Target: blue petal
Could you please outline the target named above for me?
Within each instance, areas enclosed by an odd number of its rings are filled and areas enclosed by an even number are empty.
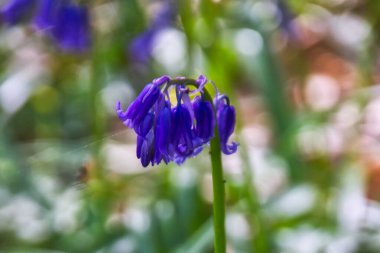
[[[193,144],[193,140],[194,134],[191,128],[192,124],[190,114],[188,110],[179,103],[173,110],[172,115],[173,113],[172,122],[173,128],[172,143],[177,153],[184,156],[190,156],[193,152],[194,148]]]
[[[164,109],[160,111],[157,117],[156,126],[156,153],[158,150],[158,153],[162,153],[164,157],[168,157],[170,156],[169,152],[169,148],[171,136],[171,112],[169,108],[165,107]]]
[[[11,0],[7,2],[7,3],[1,10],[2,19],[9,25],[13,25],[19,22],[28,15],[33,8],[34,5],[36,1],[34,0]]]
[[[144,141],[144,137],[138,135],[137,138],[137,142],[136,155],[139,160],[141,158],[142,146]]]
[[[56,40],[61,48],[66,51],[73,52],[81,52],[85,51],[89,48],[91,43],[90,32],[90,28],[89,17],[88,13],[87,8],[67,2],[65,5],[60,6],[57,12],[56,21],[53,28],[53,35]]]
[[[236,116],[235,110],[233,106],[224,103],[220,103],[222,104],[219,104],[217,113],[218,127],[219,134],[222,151],[223,153],[228,155],[236,152],[238,144],[234,142],[232,144],[228,145],[227,143],[229,138],[232,134],[235,128]]]
[[[160,91],[158,87],[157,87],[152,84],[147,84],[143,90],[136,99],[128,108],[125,113],[118,113],[119,117],[128,127],[133,128],[138,125],[142,122],[149,111],[156,102],[160,95]]]
[[[200,98],[201,97],[196,97],[194,100],[193,104],[193,108],[195,116],[196,121],[195,130],[194,129],[195,134],[206,142],[210,140],[214,135],[214,128],[215,124],[214,113],[211,103]]]
[[[37,29],[42,30],[46,30],[52,28],[54,24],[54,19],[57,13],[56,13],[59,3],[61,3],[61,0],[40,0],[40,2],[36,15],[34,19],[34,24]]]
[[[141,146],[141,150],[140,154],[141,162],[143,167],[147,167],[149,164],[150,163],[154,164],[154,152],[155,154],[154,145],[154,135],[152,129],[143,140]]]
[[[136,125],[135,125],[134,129],[136,133],[137,134],[143,137],[145,137],[148,133],[152,127],[153,125],[154,117],[153,113],[148,113],[140,124]]]
[[[126,112],[123,111],[121,106],[121,102],[119,100],[116,105],[116,112],[120,120],[124,121],[127,120],[127,116]]]

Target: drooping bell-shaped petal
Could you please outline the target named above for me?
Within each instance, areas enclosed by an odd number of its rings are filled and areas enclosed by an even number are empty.
[[[62,0],[40,0],[39,3],[36,14],[34,18],[34,26],[39,30],[44,30],[51,29],[54,25],[54,23],[57,12],[59,6],[62,2]]]
[[[156,153],[155,157],[156,163],[159,163],[161,159],[164,159],[165,163],[169,163],[172,151],[170,150],[171,130],[172,130],[171,113],[170,107],[167,104],[158,114],[156,122],[155,135],[155,142]]]
[[[192,123],[190,114],[186,107],[179,103],[172,111],[172,124],[173,128],[172,135],[172,143],[175,149],[176,153],[182,156],[191,156],[194,150],[193,142],[194,134],[192,130]]]
[[[135,128],[135,125],[139,125],[145,117],[149,111],[156,102],[160,95],[160,91],[158,87],[152,84],[147,84],[135,100],[130,105],[124,113],[119,102],[116,107],[117,113],[120,119],[127,126],[131,128]]]
[[[275,3],[276,4],[277,18],[279,21],[280,28],[289,39],[294,42],[298,42],[300,38],[300,35],[294,20],[295,16],[292,12],[288,5],[287,1],[281,0],[276,0]]]
[[[214,112],[211,103],[199,97],[196,97],[193,102],[193,107],[196,123],[194,131],[196,135],[202,139],[206,142],[210,140],[214,135],[214,129],[215,125]]]
[[[148,113],[144,118],[140,124],[136,125],[135,125],[134,129],[136,133],[137,134],[143,137],[145,137],[151,129],[153,125],[154,117],[153,113]]]
[[[154,137],[153,130],[150,130],[148,134],[144,137],[138,135],[137,140],[137,146],[136,153],[137,157],[141,160],[141,163],[143,167],[147,167],[150,163],[154,164],[154,155],[155,151],[154,146]]]
[[[65,51],[72,52],[83,52],[89,49],[91,43],[89,15],[86,7],[81,5],[76,5],[70,2],[66,2],[58,8],[52,33],[58,44],[61,49]]]
[[[229,138],[232,134],[234,130],[236,121],[236,117],[235,108],[229,104],[229,101],[227,97],[227,104],[224,100],[226,97],[224,96],[217,100],[217,114],[218,130],[220,139],[221,147],[223,153],[228,155],[233,153],[237,151],[238,144],[234,142],[227,144]]]
[[[137,135],[137,140],[136,155],[139,160],[141,158],[142,146],[144,142],[144,140],[145,138],[141,136]]]
[[[193,106],[189,95],[186,91],[182,93],[181,96],[183,102],[183,106],[187,109],[190,115],[192,126],[195,121],[194,111],[193,110]]]
[[[13,25],[19,22],[24,18],[32,11],[34,6],[36,2],[36,0],[8,0],[8,1],[1,9],[1,17],[4,22],[9,25]]]

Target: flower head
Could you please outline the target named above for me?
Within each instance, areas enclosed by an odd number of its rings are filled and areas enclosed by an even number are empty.
[[[179,78],[172,79],[167,76],[163,76],[154,80],[145,86],[143,90],[124,112],[119,101],[116,106],[116,111],[119,118],[126,126],[133,128],[137,136],[137,145],[136,154],[144,167],[151,165],[159,164],[163,161],[166,163],[173,161],[181,165],[187,158],[195,156],[201,152],[214,136],[215,126],[217,122],[220,135],[220,141],[223,153],[228,154],[234,153],[237,149],[237,144],[233,143],[229,145],[227,143],[230,136],[234,130],[235,120],[235,112],[234,107],[229,104],[229,99],[225,96],[219,96],[216,100],[215,112],[213,104],[209,101],[205,99],[204,87],[208,80],[203,76],[199,76],[198,80]],[[175,86],[176,96],[176,103],[172,105],[169,94],[169,88]],[[191,90],[185,86],[189,84],[196,86],[196,89]],[[199,93],[199,96],[195,96],[191,102],[191,98],[195,93]]]

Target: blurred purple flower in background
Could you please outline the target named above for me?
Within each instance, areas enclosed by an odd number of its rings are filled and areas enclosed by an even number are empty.
[[[57,10],[58,5],[59,7],[60,1],[61,0],[40,0],[40,3],[37,9],[36,16],[35,14],[34,21],[34,25],[36,29],[40,30],[44,30],[52,28],[54,25],[54,20]]]
[[[34,28],[45,33],[49,36],[53,38],[60,49],[66,52],[73,52],[78,53],[83,52],[89,49],[91,45],[90,19],[88,9],[85,5],[78,4],[71,0],[62,1],[64,0],[9,0],[1,9],[2,17],[5,23],[11,25],[17,24],[20,21],[35,10],[33,21]]]
[[[279,21],[279,25],[281,29],[290,39],[294,41],[298,41],[299,37],[299,35],[293,19],[294,19],[294,15],[290,9],[287,2],[283,0],[276,0],[275,3],[276,3],[277,11],[277,16]]]
[[[150,59],[153,48],[154,41],[157,35],[163,30],[171,26],[175,23],[177,12],[177,8],[175,4],[170,2],[171,1],[166,1],[155,15],[153,20],[147,30],[142,33],[135,38],[131,43],[128,49],[130,57],[134,61],[138,63],[146,64]]]
[[[9,25],[14,25],[21,21],[28,16],[33,8],[36,2],[36,0],[9,0],[1,9],[1,13],[3,22]]]
[[[90,47],[90,30],[89,17],[88,12],[86,7],[70,3],[66,3],[59,7],[56,14],[54,25],[52,31],[52,35],[56,40],[61,49],[65,51],[76,52],[82,52]]]
[[[147,85],[124,112],[119,101],[115,107],[119,118],[127,126],[134,129],[137,136],[137,145],[136,154],[144,167],[150,165],[160,164],[162,160],[166,163],[173,161],[181,165],[187,158],[195,156],[200,153],[205,145],[207,145],[214,135],[215,122],[217,121],[219,125],[220,142],[223,154],[231,154],[236,152],[238,144],[234,143],[227,145],[228,140],[234,130],[235,124],[235,111],[234,107],[230,105],[228,97],[224,95],[218,96],[215,105],[217,110],[216,114],[210,101],[205,100],[204,96],[204,86],[207,81],[202,74],[195,82],[197,89],[191,91],[187,88],[183,78],[170,79],[167,75],[157,79]],[[169,88],[174,86],[176,93],[176,103],[172,106],[169,94]],[[191,102],[189,94],[200,93],[200,97],[196,96]]]

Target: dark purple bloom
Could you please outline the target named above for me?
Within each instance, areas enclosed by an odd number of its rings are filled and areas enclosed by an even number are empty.
[[[137,156],[141,161],[143,167],[147,167],[151,162],[153,166],[154,164],[154,151],[155,153],[154,146],[154,137],[153,130],[152,130],[146,135],[148,136],[144,137],[138,135],[137,140]]]
[[[65,51],[74,52],[82,52],[87,50],[90,46],[91,41],[90,36],[90,27],[88,9],[84,6],[76,5],[70,2],[67,2],[59,7],[55,19],[54,26],[52,30],[52,34],[61,49]]]
[[[206,142],[210,140],[214,135],[214,125],[215,127],[214,112],[212,106],[212,105],[209,101],[205,101],[204,99],[200,97],[196,97],[193,102],[193,107],[196,123],[195,130],[195,134]]]
[[[182,156],[188,156],[192,154],[194,150],[193,140],[194,134],[192,128],[192,123],[190,114],[186,107],[179,103],[172,111],[172,123],[173,127],[172,138],[172,143],[177,153]]]
[[[153,106],[159,98],[160,92],[159,88],[155,85],[151,84],[147,84],[143,90],[132,104],[128,108],[126,112],[122,111],[120,102],[118,102],[117,107],[117,112],[119,117],[123,122],[127,126],[131,128],[136,128],[143,120],[149,111]]]
[[[235,126],[236,118],[235,108],[231,105],[230,106],[229,100],[227,96],[221,96],[216,100],[217,114],[217,118],[218,130],[220,139],[221,147],[223,153],[228,155],[233,153],[237,151],[238,143],[233,142],[229,146],[227,143],[229,138],[232,134],[234,130]]]
[[[170,150],[170,144],[172,132],[171,114],[170,105],[167,103],[165,107],[159,112],[157,117],[155,134],[156,138],[156,160],[160,159],[161,157],[164,159],[165,163],[169,163],[172,152]]]
[[[35,27],[39,30],[46,30],[52,28],[54,25],[57,9],[62,0],[40,0],[40,3],[37,9],[36,15],[35,15],[34,19],[34,23]]]
[[[200,153],[213,137],[216,123],[214,107],[210,101],[205,100],[204,93],[204,85],[208,82],[204,76],[200,76],[197,81],[191,79],[188,83],[194,85],[198,88],[191,90],[185,86],[189,79],[177,77],[174,81],[167,76],[163,76],[159,78],[154,79],[152,83],[147,84],[142,91],[124,112],[119,101],[116,106],[117,114],[120,120],[127,126],[134,129],[137,136],[137,145],[136,152],[137,158],[141,160],[141,164],[145,167],[149,165],[159,164],[163,161],[166,163],[173,161],[181,165],[187,158],[195,156]],[[237,149],[237,144],[233,143],[229,145],[227,143],[230,136],[234,132],[235,118],[235,112],[234,107],[229,104],[229,99],[225,96],[220,96],[216,101],[218,129],[220,133],[221,147],[223,153],[228,154],[234,153]],[[177,102],[173,108],[169,98],[169,90],[171,86],[175,87]],[[197,96],[191,101],[191,95],[198,92],[202,96]]]
[[[136,125],[135,125],[134,129],[136,133],[137,134],[143,137],[145,137],[152,128],[154,120],[154,114],[152,113],[147,113],[146,115],[140,124]]]
[[[13,25],[19,22],[29,14],[33,8],[35,4],[36,0],[9,0],[1,9],[1,13],[3,21],[9,25]]]

